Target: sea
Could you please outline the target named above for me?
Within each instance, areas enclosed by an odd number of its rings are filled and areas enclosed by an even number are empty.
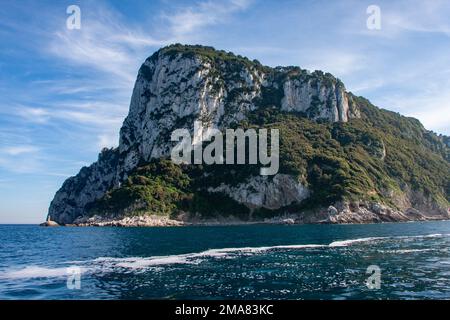
[[[95,227],[41,227],[34,225],[0,225],[0,299],[301,299],[343,300],[348,299],[450,299],[450,221],[436,221],[430,222],[393,223],[356,225],[266,225],[161,227],[143,228]]]

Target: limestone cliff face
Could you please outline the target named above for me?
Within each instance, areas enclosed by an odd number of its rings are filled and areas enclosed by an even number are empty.
[[[82,216],[85,212],[86,205],[102,197],[107,190],[119,185],[122,172],[118,164],[119,157],[117,152],[113,150],[100,154],[98,161],[88,167],[83,167],[77,175],[66,180],[63,185],[58,191],[50,205],[48,214],[51,219],[61,224],[67,224],[73,222],[77,217]]]
[[[170,134],[173,130],[181,128],[193,129],[193,122],[198,119],[207,125],[221,129],[246,118],[248,114],[259,107],[271,105],[278,107],[283,111],[303,112],[313,120],[341,121],[345,122],[352,118],[359,117],[359,112],[347,94],[341,82],[330,75],[324,75],[320,72],[311,74],[298,68],[264,68],[257,64],[246,65],[238,61],[230,60],[210,61],[201,55],[188,55],[181,53],[169,53],[162,49],[144,62],[139,72],[131,100],[130,110],[121,130],[119,152],[127,154],[125,164],[126,171],[134,167],[139,159],[148,160],[170,154]]]
[[[107,190],[117,187],[139,163],[170,155],[171,146],[170,135],[173,130],[183,128],[193,131],[193,124],[196,120],[213,127],[223,129],[234,123],[245,119],[256,109],[266,107],[274,107],[286,112],[297,112],[313,120],[322,120],[332,122],[344,122],[360,116],[360,112],[341,82],[329,74],[318,72],[310,73],[297,67],[281,68],[267,68],[257,62],[208,49],[200,51],[187,46],[180,48],[171,46],[158,51],[145,61],[138,73],[131,100],[129,112],[120,131],[120,143],[117,149],[102,152],[98,161],[67,180],[56,194],[49,208],[49,214],[52,220],[64,224],[71,223],[78,217],[84,215],[89,204],[103,196]],[[275,179],[256,195],[249,195],[250,181],[248,186],[242,185],[236,190],[226,190],[237,201],[251,205],[257,205],[274,208],[283,206],[292,201],[300,201],[308,195],[307,189],[288,178],[282,176]],[[280,195],[276,196],[273,185],[279,190],[286,190]],[[245,193],[247,197],[241,196],[241,191]]]
[[[289,79],[283,83],[283,89],[284,95],[281,108],[284,111],[292,111],[303,112],[309,115],[310,118],[315,120],[320,119],[326,119],[330,121],[340,121],[345,122],[352,118],[360,117],[359,111],[353,105],[345,91],[344,86],[340,83],[327,83],[321,79],[310,78],[306,80],[302,79]]]
[[[246,181],[233,187],[222,183],[219,187],[207,189],[210,192],[220,192],[230,196],[234,200],[245,205],[251,209],[258,208],[264,208],[272,210],[279,209],[293,203],[299,203],[309,197],[309,190],[298,181],[295,180],[292,176],[284,174],[276,174],[273,179],[263,176],[252,177]]]

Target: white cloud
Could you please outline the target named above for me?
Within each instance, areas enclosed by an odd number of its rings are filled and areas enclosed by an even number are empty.
[[[431,1],[415,0],[401,0],[397,1],[385,1],[377,4],[381,10],[381,30],[369,30],[366,26],[366,20],[368,16],[361,10],[353,10],[353,17],[344,24],[343,32],[349,34],[353,33],[373,37],[384,38],[388,40],[401,39],[408,33],[432,33],[441,34],[445,36],[450,36],[450,24],[448,18],[448,13],[450,10],[450,2],[445,0],[435,0]],[[364,4],[358,3],[358,6]]]
[[[419,119],[425,128],[449,135],[450,135],[450,92],[446,92],[440,95],[438,95],[433,92],[417,92],[419,93],[406,97],[402,95],[390,96],[379,99],[379,104],[389,106],[398,110],[404,115],[413,117]]]
[[[175,14],[163,15],[163,18],[168,21],[172,36],[177,42],[182,42],[185,36],[192,34],[202,28],[224,22],[228,19],[230,15],[236,12],[244,10],[248,8],[253,1],[248,0],[232,0],[228,1],[206,1],[198,3],[196,6],[191,6],[178,11]]]
[[[99,150],[105,147],[109,148],[118,146],[118,142],[119,138],[117,132],[112,132],[108,133],[104,133],[99,135],[98,138],[98,146]]]
[[[136,70],[132,70],[131,66],[136,66],[137,63],[132,56],[116,43],[106,40],[111,34],[100,31],[113,32],[105,28],[98,30],[91,26],[90,31],[81,31],[79,35],[68,31],[58,32],[55,35],[58,40],[51,44],[50,48],[51,53],[69,62],[93,68],[97,71],[101,71],[114,77],[115,81],[123,81],[125,85],[134,81]]]
[[[19,145],[15,146],[11,146],[0,149],[0,152],[10,156],[15,156],[24,154],[33,153],[37,152],[39,150],[36,146],[26,145]]]
[[[343,50],[336,48],[324,46],[320,48],[304,48],[298,49],[294,48],[266,46],[254,46],[252,47],[239,47],[233,48],[233,52],[238,52],[246,55],[251,58],[263,55],[266,57],[271,56],[276,65],[280,65],[280,59],[283,58],[293,62],[293,64],[312,71],[317,70],[321,70],[325,72],[329,72],[336,76],[345,76],[365,69],[369,67],[366,55],[355,51]]]
[[[28,107],[21,105],[20,105],[15,108],[16,109],[12,108],[12,110],[16,112],[16,114],[32,123],[45,123],[50,119],[51,113],[47,110],[43,108],[33,107]]]
[[[129,45],[135,47],[156,47],[163,46],[169,44],[169,40],[158,40],[153,38],[149,35],[137,34],[132,31],[125,31],[124,33],[111,36],[111,40],[121,43]]]
[[[23,118],[29,122],[39,123],[41,124],[48,123],[52,120],[64,120],[71,123],[86,125],[91,125],[97,128],[117,128],[122,124],[126,111],[128,108],[121,104],[114,104],[107,102],[86,103],[74,101],[70,104],[60,104],[50,105],[45,109],[32,107],[20,106],[12,110],[13,113]]]
[[[6,169],[8,171],[18,173],[34,173],[39,172],[43,170],[42,164],[38,159],[38,154],[34,151],[22,150],[18,149],[21,147],[16,147],[16,150],[11,149],[9,150],[3,150],[0,153],[0,168]]]
[[[437,0],[431,1],[410,1],[405,5],[396,7],[397,11],[386,14],[386,23],[388,27],[393,29],[397,28],[400,31],[419,32],[432,33],[440,33],[447,36],[450,36],[450,24],[448,20],[448,12],[450,8],[450,5],[448,1],[441,1]]]
[[[326,49],[322,50],[317,50],[309,51],[303,58],[304,68],[312,70],[321,70],[325,72],[329,72],[337,76],[341,77],[361,70],[367,68],[367,61],[364,55],[358,53],[342,51],[330,49]]]
[[[50,19],[48,25],[26,30],[33,39],[41,39],[30,43],[34,50],[54,60],[55,69],[68,73],[71,77],[39,80],[31,81],[28,88],[9,97],[21,97],[12,103],[2,102],[11,106],[0,111],[1,113],[19,117],[28,123],[44,126],[51,128],[57,126],[64,135],[64,123],[78,126],[66,130],[77,130],[76,135],[94,135],[97,139],[90,139],[92,144],[88,149],[117,146],[120,126],[127,113],[133,85],[140,65],[156,48],[175,42],[189,42],[191,35],[199,36],[205,26],[226,22],[232,13],[246,9],[251,2],[247,0],[231,0],[223,2],[204,1],[183,7],[178,7],[174,14],[155,14],[155,19],[162,23],[158,29],[148,29],[143,25],[137,26],[125,20],[120,13],[103,4],[91,3],[88,10],[83,10],[83,22],[80,30],[69,30]],[[24,159],[23,165],[14,166],[10,159],[2,159],[1,165],[17,171],[27,171],[37,167],[38,160],[29,158],[29,166]],[[25,154],[25,149],[17,148],[16,152]],[[159,32],[161,28],[170,32]],[[67,131],[68,136],[75,134]],[[43,23],[41,18],[38,23]]]
[[[55,93],[79,98],[82,93],[88,95],[97,102],[88,108],[82,106],[86,103],[82,101],[74,101],[72,105],[78,105],[77,111],[66,105],[50,106],[46,108],[24,108],[18,112],[30,121],[44,123],[50,118],[59,118],[92,125],[102,130],[114,126],[117,133],[128,108],[129,100],[139,66],[143,61],[156,48],[170,43],[188,41],[190,33],[198,35],[204,26],[221,23],[227,20],[232,13],[245,9],[250,5],[250,0],[231,0],[220,3],[211,1],[199,2],[195,5],[181,8],[172,14],[161,14],[162,21],[166,23],[166,28],[171,31],[162,39],[157,38],[149,32],[125,23],[119,14],[110,8],[99,5],[93,12],[97,14],[84,15],[82,28],[78,30],[59,29],[49,43],[49,53],[57,57],[75,72],[78,72],[77,67],[89,68],[84,70],[84,78],[64,79],[59,84],[57,81],[39,82],[44,92]],[[99,96],[102,89],[110,93]]]
[[[70,64],[93,68],[90,72],[91,77],[95,71],[113,77],[109,80],[115,83],[121,82],[126,90],[132,88],[139,66],[150,53],[152,49],[176,42],[189,42],[190,36],[195,34],[197,38],[203,27],[225,22],[232,13],[246,9],[252,1],[246,0],[230,0],[222,2],[210,1],[199,2],[194,6],[190,6],[180,9],[172,14],[161,14],[160,19],[166,23],[166,29],[170,31],[162,38],[156,37],[149,32],[144,32],[140,29],[126,24],[118,13],[109,8],[100,6],[92,11],[95,13],[83,18],[83,24],[80,30],[70,30],[63,28],[59,29],[51,40],[49,46],[50,53]]]

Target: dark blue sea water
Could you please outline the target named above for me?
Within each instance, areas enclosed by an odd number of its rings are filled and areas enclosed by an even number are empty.
[[[211,227],[137,228],[119,228],[73,227],[47,228],[29,225],[0,225],[0,299],[223,299],[450,299],[450,222],[420,222],[361,225],[258,225]],[[370,289],[366,286],[367,268],[373,264],[380,268],[380,289]]]

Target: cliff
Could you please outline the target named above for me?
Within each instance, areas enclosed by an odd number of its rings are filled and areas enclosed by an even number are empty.
[[[49,208],[49,217],[60,224],[80,223],[94,216],[112,220],[133,216],[157,215],[180,221],[199,221],[231,216],[238,220],[252,221],[268,218],[289,216],[300,222],[344,222],[399,221],[448,218],[450,175],[448,137],[439,137],[428,131],[416,120],[374,107],[366,99],[347,93],[342,82],[331,75],[320,71],[310,72],[297,67],[266,67],[256,61],[208,47],[173,45],[159,50],[146,60],[140,68],[132,95],[129,112],[120,131],[119,148],[102,150],[96,162],[67,180],[56,194]],[[228,128],[276,128],[280,130],[280,172],[273,176],[260,176],[255,165],[177,165],[168,160],[173,144],[170,137],[174,129],[186,128],[193,134],[195,120],[222,131]]]

